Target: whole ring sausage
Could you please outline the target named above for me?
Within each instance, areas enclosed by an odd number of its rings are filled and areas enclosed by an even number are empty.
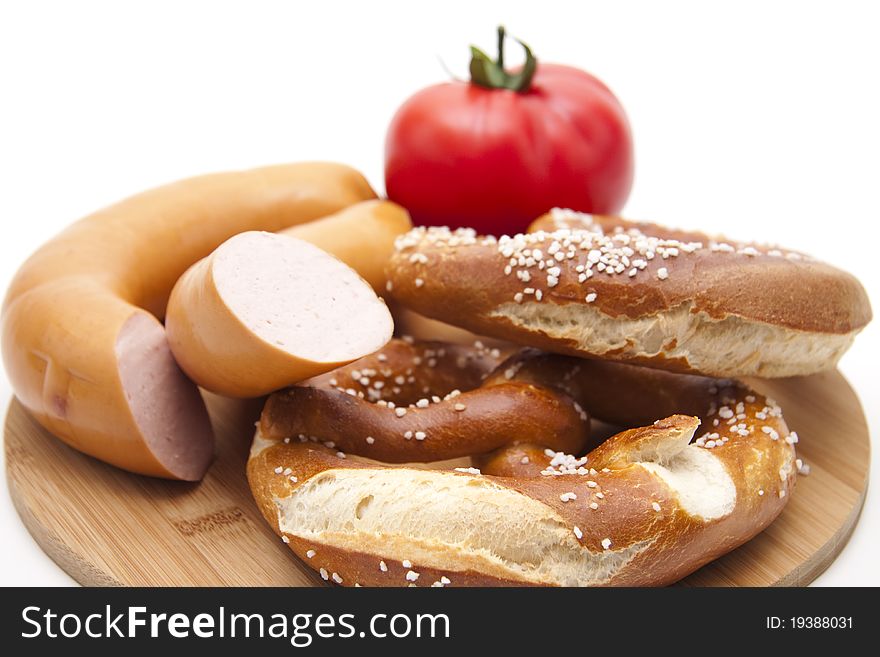
[[[201,479],[213,455],[213,432],[198,388],[181,373],[169,350],[161,320],[174,283],[186,269],[235,234],[250,230],[274,231],[321,217],[376,196],[363,176],[347,166],[329,163],[302,163],[196,177],[141,193],[79,220],[34,253],[17,272],[6,295],[2,312],[2,356],[14,393],[41,425],[76,449],[124,469],[143,474],[185,480]]]

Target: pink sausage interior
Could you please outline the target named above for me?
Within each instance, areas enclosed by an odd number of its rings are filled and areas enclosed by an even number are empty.
[[[319,363],[334,363],[354,360],[379,349],[391,338],[393,324],[389,311],[370,286],[351,268],[315,246],[296,238],[269,233],[251,231],[235,236],[222,245],[214,255],[212,273],[215,285],[224,303],[251,332],[265,342],[298,358]]]
[[[115,347],[119,374],[131,412],[147,447],[156,459],[174,476],[182,480],[196,481],[202,478],[213,457],[214,437],[206,407],[197,387],[182,372],[173,357],[166,341],[164,329],[156,319],[145,313],[135,313],[124,325],[117,338]]]

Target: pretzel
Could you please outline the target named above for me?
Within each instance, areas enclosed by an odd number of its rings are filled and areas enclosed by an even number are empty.
[[[344,585],[404,586],[567,585],[662,585],[671,583],[745,542],[769,525],[784,507],[794,484],[796,434],[789,432],[778,405],[740,382],[677,374],[609,362],[585,360],[524,349],[492,368],[504,354],[482,349],[393,341],[379,353],[327,376],[269,398],[255,436],[248,465],[249,483],[262,514],[284,542],[325,580]],[[524,432],[518,426],[523,404],[499,426],[480,417],[493,412],[489,406],[467,406],[450,419],[438,410],[470,395],[493,398],[505,384],[540,390],[557,399],[560,409],[582,407],[604,421],[619,422],[631,418],[648,424],[613,436],[583,457],[549,447],[548,442],[563,439],[557,424]],[[364,456],[391,461],[441,459],[469,450],[481,469],[431,470],[379,463]],[[442,391],[454,386],[471,390],[426,405],[415,399],[427,389]],[[398,390],[370,393],[379,377],[405,377]],[[424,426],[424,440],[409,440],[395,428]],[[382,421],[361,412],[371,404],[385,415]],[[575,442],[586,440],[585,412]],[[425,355],[445,353],[429,368]],[[421,423],[422,418],[441,421],[437,429]],[[461,362],[461,379],[450,375]]]
[[[853,276],[799,253],[620,219],[556,211],[534,223],[533,233],[497,238],[477,235],[471,229],[417,228],[397,240],[397,249],[388,266],[388,291],[397,301],[419,313],[485,335],[555,352],[627,362],[676,371],[709,375],[778,377],[810,374],[833,367],[872,316],[866,291]]]
[[[503,357],[501,350],[433,342],[419,342],[394,339],[379,352],[268,398],[260,423],[261,434],[269,441],[292,437],[302,440],[313,438],[338,450],[393,463],[416,461],[429,462],[487,452],[541,434],[543,444],[564,451],[578,451],[585,445],[589,429],[588,417],[574,400],[550,387],[522,381],[514,377],[514,370],[493,374]]]

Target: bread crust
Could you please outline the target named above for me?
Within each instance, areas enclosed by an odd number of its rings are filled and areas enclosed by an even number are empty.
[[[343,454],[313,438],[262,432],[266,422],[259,425],[248,464],[248,478],[257,504],[269,524],[305,563],[339,585],[387,586],[590,585],[668,585],[751,538],[772,522],[786,504],[795,482],[795,434],[790,433],[776,404],[740,383],[650,370],[616,363],[591,361],[525,350],[506,360],[486,382],[514,368],[519,384],[550,387],[577,400],[603,420],[626,417],[636,397],[651,395],[640,418],[678,407],[696,415],[675,414],[639,428],[621,432],[591,451],[585,460],[543,449],[537,434],[533,443],[518,441],[477,459],[482,471],[429,471],[385,464],[357,456],[361,449]],[[279,407],[266,406],[274,425],[278,426]],[[288,406],[282,413],[294,415],[301,411]],[[632,386],[644,374],[647,378],[641,386]]]
[[[493,348],[393,339],[377,353],[268,397],[260,422],[261,434],[268,440],[297,439],[317,440],[335,449],[389,462],[428,462],[450,459],[490,451],[513,442],[523,442],[541,434],[545,445],[568,452],[583,449],[589,433],[588,417],[568,396],[544,385],[535,385],[512,376],[490,376],[508,352]]]
[[[701,232],[667,228],[654,223],[629,221],[624,218],[557,211],[538,218],[529,228],[530,233],[555,231],[560,229],[591,230],[599,228],[606,234],[636,229],[645,236],[685,243],[700,243],[705,246],[690,253],[682,252],[676,257],[654,257],[644,270],[655,278],[658,268],[665,267],[670,275],[655,290],[644,290],[645,296],[633,294],[642,277],[613,277],[614,283],[622,286],[613,290],[630,292],[617,299],[611,294],[598,296],[595,303],[609,314],[636,317],[693,301],[693,313],[702,312],[715,319],[733,315],[749,320],[809,332],[847,334],[859,330],[870,322],[872,313],[866,292],[858,280],[850,274],[802,253],[750,242],[739,242]]]
[[[725,242],[700,233],[669,230],[654,224],[638,224],[621,219],[559,212],[535,221],[532,234],[498,239],[477,236],[466,230],[416,229],[400,239],[388,268],[389,290],[396,300],[425,315],[479,333],[556,352],[624,361],[678,371],[720,376],[788,376],[812,373],[832,367],[871,318],[870,302],[860,283],[847,273],[803,255],[752,244]],[[599,258],[616,264],[607,267]]]

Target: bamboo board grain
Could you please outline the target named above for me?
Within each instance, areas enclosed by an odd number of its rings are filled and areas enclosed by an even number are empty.
[[[41,547],[78,582],[88,585],[153,585],[308,586],[324,584],[289,551],[267,527],[255,508],[246,483],[244,467],[260,402],[238,402],[211,396],[207,397],[218,438],[217,458],[204,481],[198,484],[171,482],[132,475],[75,452],[40,428],[13,399],[4,425],[8,486],[23,521]],[[823,571],[845,545],[859,516],[867,486],[870,445],[865,419],[856,395],[837,371],[814,376],[772,381],[752,381],[756,388],[776,398],[783,407],[789,425],[800,434],[799,455],[813,468],[810,476],[800,477],[791,500],[778,520],[754,540],[684,579],[680,584],[700,586],[806,585]]]

